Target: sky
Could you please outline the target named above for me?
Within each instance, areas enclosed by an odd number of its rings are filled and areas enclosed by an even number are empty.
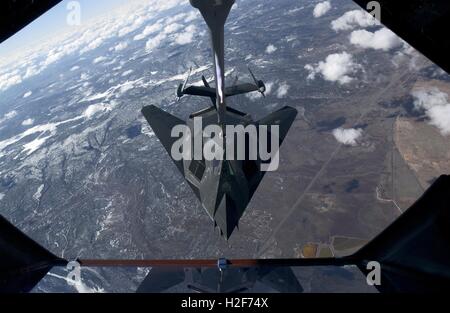
[[[44,14],[12,37],[0,44],[0,58],[11,54],[15,51],[25,49],[30,46],[38,43],[49,37],[53,34],[61,32],[77,26],[69,26],[66,21],[69,13],[68,4],[74,1],[64,0],[63,1]],[[100,15],[107,13],[118,6],[134,0],[78,0],[81,10],[81,23]]]
[[[87,52],[92,51],[106,44],[116,44],[111,49],[118,51],[125,49],[128,45],[127,41],[142,41],[146,50],[154,49],[164,40],[170,37],[176,44],[183,45],[192,42],[195,31],[195,25],[186,26],[186,31],[178,31],[171,26],[176,22],[167,16],[165,11],[188,4],[187,0],[96,0],[94,5],[89,0],[71,1],[66,0],[10,39],[0,45],[0,92],[5,91],[41,73],[51,66],[61,61],[66,57],[77,53],[80,57]],[[186,25],[201,15],[193,10],[189,13],[177,14],[176,19],[186,20]],[[156,37],[155,33],[160,29],[147,29],[147,24],[158,16],[164,25],[158,24],[163,30]],[[81,18],[74,19],[74,11],[81,11]],[[124,36],[140,31],[136,37],[130,38]],[[74,10],[73,6],[67,6],[72,2],[78,4],[78,9]],[[70,21],[81,20],[77,25],[71,26]],[[115,40],[119,42],[111,42]]]

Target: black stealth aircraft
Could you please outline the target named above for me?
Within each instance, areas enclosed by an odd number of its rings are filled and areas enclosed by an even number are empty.
[[[366,274],[368,262],[378,261],[381,266],[382,284],[376,288],[383,293],[409,293],[450,292],[450,176],[441,176],[412,207],[369,243],[353,255],[341,257],[310,259],[218,260],[144,260],[77,260],[81,267],[153,267],[152,271],[139,288],[139,292],[162,291],[183,281],[188,282],[198,292],[215,291],[213,284],[215,275],[219,291],[244,291],[256,281],[265,281],[278,290],[284,286],[283,291],[301,291],[301,286],[293,280],[291,267],[322,266],[330,267],[355,265]],[[442,36],[438,29],[448,29],[450,5],[446,0],[410,0],[407,5],[393,1],[380,0],[383,20],[387,26],[450,73],[449,51],[450,47],[448,36]],[[30,292],[52,268],[67,266],[68,260],[58,257],[35,242],[0,215],[0,293]],[[5,0],[0,3],[0,42],[60,1],[54,0],[29,1],[25,6],[23,1]],[[236,94],[229,89],[222,88],[222,102],[217,101],[217,90],[208,89],[186,88],[182,86],[180,93],[206,95],[214,99],[215,109],[222,103],[223,117],[227,117],[237,111],[225,107],[224,98]],[[208,2],[218,3],[219,7],[202,8],[206,15],[211,13],[223,18],[222,26],[234,1],[202,0],[191,2],[200,8]],[[180,122],[177,118],[150,106],[143,111],[162,117],[168,116],[171,123]],[[258,82],[253,87],[264,93],[263,83]],[[368,0],[355,0],[365,8]],[[163,129],[162,123],[156,123],[156,117],[154,128]],[[259,123],[268,123],[276,118],[270,117]],[[164,132],[160,131],[160,138],[169,138]],[[184,174],[185,164],[177,164]],[[289,118],[284,127],[286,133],[290,123]],[[277,115],[281,117],[288,115],[282,110]],[[192,269],[181,274],[179,268]],[[212,28],[223,29],[210,21]],[[14,21],[3,16],[15,17]],[[235,90],[245,90],[243,86]],[[217,269],[213,272],[206,269]]]
[[[285,107],[258,121],[253,121],[249,115],[227,106],[226,101],[228,97],[251,92],[259,92],[264,96],[266,88],[263,82],[255,78],[253,72],[249,69],[254,82],[229,87],[225,88],[224,51],[224,27],[226,20],[235,1],[231,0],[212,1],[196,0],[190,0],[191,5],[199,9],[209,29],[211,36],[216,88],[211,87],[203,76],[204,86],[194,86],[186,87],[189,76],[183,84],[178,87],[177,94],[178,98],[187,95],[203,96],[211,99],[214,105],[190,115],[189,119],[185,122],[153,105],[144,107],[142,112],[152,128],[156,135],[170,154],[174,144],[178,139],[171,136],[172,129],[178,125],[187,125],[195,138],[194,118],[202,118],[202,130],[211,125],[217,125],[221,127],[224,135],[226,126],[255,126],[266,125],[270,130],[273,125],[279,125],[279,144],[283,141],[297,115],[297,111],[290,107]],[[258,152],[256,158],[252,156],[249,136],[253,136],[252,140],[258,141],[258,146],[262,144],[258,139],[259,131],[257,136],[246,134],[245,147],[245,158],[226,158],[226,146],[223,147],[223,160],[188,159],[177,161],[171,156],[180,171],[223,236],[229,239],[264,176],[265,171],[261,171],[262,159]],[[275,144],[271,146],[271,139],[263,144],[276,150]],[[194,140],[191,140],[192,150],[194,150]],[[270,151],[271,156],[279,151]]]

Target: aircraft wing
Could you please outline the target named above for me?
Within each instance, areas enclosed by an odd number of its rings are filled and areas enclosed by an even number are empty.
[[[258,91],[258,87],[256,85],[249,83],[244,83],[246,84],[235,85],[237,86],[228,87],[225,89],[225,93],[226,97],[230,97],[235,95],[244,94],[255,91]]]
[[[280,127],[279,132],[280,130],[280,144],[283,142],[288,132],[298,113],[296,109],[291,107],[287,106],[279,110],[258,121],[258,125],[279,125]]]
[[[191,86],[184,89],[183,94],[198,96],[208,97],[212,98],[211,97],[215,98],[216,96],[216,90],[215,88],[199,86]]]
[[[143,107],[142,113],[150,125],[152,129],[169,154],[171,155],[172,146],[178,138],[172,138],[171,132],[174,127],[178,125],[185,125],[185,122],[178,118],[164,111],[153,105]],[[172,159],[175,164],[184,177],[184,170],[183,161],[176,161]]]
[[[25,0],[19,1],[15,0],[2,0],[0,3],[0,42],[2,42],[17,32],[54,6],[62,0],[38,0],[40,1]]]
[[[216,98],[216,89],[211,87],[195,86],[191,86],[184,89],[183,94],[188,95],[200,96],[212,98]],[[225,88],[225,97],[229,97],[241,94],[244,94],[255,91],[258,91],[258,87],[256,85],[248,83],[238,85],[234,86]]]
[[[31,291],[39,282],[54,266],[67,264],[67,262],[57,257],[45,249],[28,237],[7,221],[4,217],[0,216],[0,293],[19,293]]]
[[[353,257],[357,259],[380,262],[381,266],[381,285],[377,288],[382,292],[423,293],[448,291],[450,287],[450,199],[449,195],[450,185],[450,176],[441,176],[436,181],[417,202],[379,235],[356,253]],[[364,272],[368,272],[365,267],[360,265],[360,269]]]

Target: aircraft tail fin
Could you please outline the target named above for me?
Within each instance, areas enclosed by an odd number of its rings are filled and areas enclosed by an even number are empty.
[[[190,77],[192,72],[192,67],[190,67],[188,74],[183,84],[180,84],[177,90],[177,101],[178,101],[183,97],[184,93],[185,90]]]
[[[205,77],[206,76],[202,75],[202,81],[205,87],[207,88],[211,88],[209,83]],[[216,99],[215,95],[212,97],[210,97],[212,104],[213,107],[216,107]]]
[[[0,216],[0,293],[23,293],[31,291],[48,272],[55,266],[68,264],[67,262],[57,257],[31,239],[15,227],[8,221],[4,217]]]
[[[412,207],[374,239],[353,256],[362,261],[359,266],[363,272],[369,272],[366,268],[368,262],[375,261],[381,263],[381,285],[378,289],[384,292],[428,292],[450,290],[450,176],[441,176]]]
[[[266,97],[265,93],[266,91],[266,87],[263,81],[261,80],[257,80],[256,76],[255,76],[250,67],[248,67],[248,69],[255,84],[256,87],[257,85],[257,89],[264,98]]]

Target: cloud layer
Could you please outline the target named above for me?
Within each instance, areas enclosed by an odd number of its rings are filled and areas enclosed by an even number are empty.
[[[377,31],[372,32],[365,30],[357,30],[352,32],[350,36],[350,42],[354,45],[367,49],[369,48],[377,50],[381,50],[386,51],[402,46],[403,42],[399,37],[387,28],[383,28]]]
[[[414,98],[414,104],[416,110],[421,110],[425,111],[426,115],[430,120],[430,124],[434,125],[440,130],[443,135],[450,135],[450,105],[447,93],[442,92],[437,88],[431,88],[425,89],[416,90],[411,93]]]
[[[267,46],[266,51],[267,54],[271,54],[277,51],[277,48],[272,44],[271,44]]]
[[[367,12],[363,10],[353,10],[347,12],[342,16],[332,22],[331,26],[336,32],[344,30],[351,30],[357,27],[367,28],[367,27],[380,25],[380,22]]]
[[[336,140],[340,143],[346,145],[352,146],[356,146],[357,145],[357,141],[362,137],[363,131],[362,129],[357,129],[353,128],[347,129],[342,128],[338,128],[333,131],[333,134]]]
[[[288,94],[288,90],[289,92],[290,86],[286,83],[288,82],[283,82],[281,83],[280,83],[279,87],[276,93],[277,98],[281,99],[286,97]]]
[[[318,18],[324,15],[331,9],[331,5],[330,1],[325,1],[317,4],[314,9],[313,14],[315,18]]]
[[[316,65],[306,64],[305,69],[309,72],[308,79],[313,80],[317,74],[321,74],[325,80],[333,82],[337,82],[340,84],[345,84],[349,83],[354,79],[351,75],[356,73],[357,71],[361,69],[361,65],[355,62],[352,55],[346,52],[332,54],[327,57],[325,61],[321,61]]]
[[[81,26],[59,34],[28,49],[23,49],[14,54],[0,60],[0,92],[5,91],[13,86],[20,84],[25,80],[40,74],[48,68],[69,57],[89,57],[94,61],[99,55],[85,55],[89,52],[95,54],[94,50],[106,46],[113,53],[122,51],[128,47],[129,43],[120,38],[135,33],[132,37],[135,41],[146,39],[145,45],[148,51],[159,47],[163,40],[167,39],[168,43],[175,45],[182,45],[192,42],[194,37],[197,33],[195,25],[189,24],[199,18],[200,14],[196,11],[172,15],[164,13],[169,9],[178,8],[188,4],[187,0],[136,0],[118,8],[105,16],[84,22]],[[71,70],[79,69],[75,66]],[[97,63],[103,60],[96,59]]]

